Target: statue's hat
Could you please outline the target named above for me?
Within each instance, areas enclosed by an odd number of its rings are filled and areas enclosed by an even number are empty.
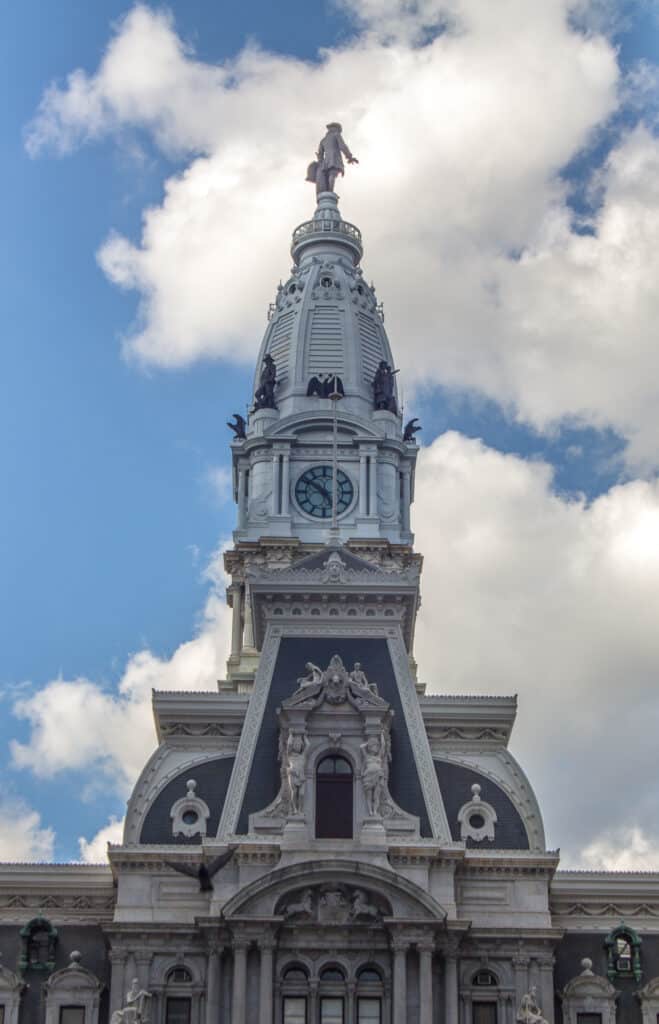
[[[342,129],[342,125],[340,123],[336,122],[331,122],[326,125],[326,129],[330,130],[334,128],[338,129],[341,133]]]

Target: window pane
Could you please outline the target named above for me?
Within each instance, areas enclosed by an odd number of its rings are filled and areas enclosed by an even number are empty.
[[[187,998],[168,997],[166,1001],[166,1024],[190,1024],[191,1006],[191,1000]]]
[[[284,1002],[284,1024],[306,1024],[306,998],[290,997],[285,997]]]
[[[374,968],[364,968],[358,972],[358,980],[361,982],[367,982],[380,983],[381,979],[380,975]]]
[[[343,972],[338,968],[330,967],[325,969],[321,972],[320,979],[323,982],[344,982],[344,977]]]
[[[0,1004],[0,1024],[4,1024],[5,1010],[5,1009],[4,1005]]]
[[[598,1013],[587,1012],[585,1013],[578,1013],[577,1018],[578,1024],[601,1024],[602,1020],[602,1015]]]
[[[84,1024],[84,1019],[85,1011],[83,1006],[62,1006],[60,1009],[60,1024]]]
[[[497,1007],[495,1003],[483,1003],[473,1002],[473,1024],[497,1024]]]
[[[358,1024],[380,1024],[381,1018],[381,1001],[378,999],[364,998],[358,998]]]
[[[343,1024],[343,998],[333,998],[323,997],[321,1000],[321,1024]]]

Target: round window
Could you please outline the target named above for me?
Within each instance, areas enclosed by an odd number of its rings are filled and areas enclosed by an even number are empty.
[[[196,811],[190,809],[185,811],[182,816],[183,823],[190,826],[196,824],[198,820],[198,815]]]
[[[479,829],[483,828],[485,824],[485,820],[483,816],[479,813],[475,813],[470,816],[469,821],[470,826],[474,829]]]

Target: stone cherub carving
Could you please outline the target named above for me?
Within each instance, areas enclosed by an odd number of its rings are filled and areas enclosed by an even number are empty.
[[[138,979],[134,978],[126,995],[126,1005],[112,1014],[111,1024],[148,1024],[150,1017],[150,1005],[152,994],[140,988]]]
[[[290,733],[287,740],[286,749],[286,775],[288,786],[290,802],[290,813],[294,815],[301,814],[303,809],[305,782],[306,753],[309,742],[305,734]]]
[[[363,771],[362,778],[367,804],[369,816],[373,817],[381,814],[381,807],[387,788],[387,770],[386,766],[387,750],[387,743],[383,732],[380,738],[373,736],[360,745],[363,762]]]
[[[333,192],[336,179],[339,175],[344,176],[344,164],[341,156],[345,154],[348,164],[359,164],[358,159],[354,157],[342,137],[342,125],[337,122],[332,122],[326,125],[327,132],[319,144],[315,160],[308,166],[306,180],[315,183],[317,195],[323,192]]]
[[[535,986],[532,986],[529,992],[522,997],[520,1007],[516,1017],[517,1024],[548,1024],[548,1023],[537,1003],[536,992]]]

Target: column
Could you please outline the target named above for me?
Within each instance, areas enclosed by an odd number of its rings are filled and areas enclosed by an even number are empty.
[[[402,497],[401,522],[403,531],[409,532],[410,528],[411,483],[411,476],[409,468],[405,467],[402,471]]]
[[[309,1016],[308,1020],[314,1024],[317,1020],[318,1010],[318,988],[319,986],[317,981],[311,981],[309,985]]]
[[[433,1006],[432,961],[434,945],[431,941],[417,943],[420,970],[419,981],[420,1011],[419,1024],[433,1024],[434,1017]]]
[[[355,1019],[355,992],[356,986],[354,982],[349,982],[347,985],[347,1015],[346,1020],[351,1024]]]
[[[549,1024],[554,1024],[554,967],[555,961],[553,956],[538,958],[540,973],[540,980],[538,992],[538,1001],[542,1010],[543,1015]]]
[[[153,957],[152,952],[137,952],[135,955],[136,969],[140,985],[144,990],[149,990],[150,986],[150,967]]]
[[[458,985],[457,954],[455,950],[449,949],[445,954],[445,1018],[446,1022],[458,1022]]]
[[[253,649],[254,645],[253,625],[250,592],[249,594],[248,584],[245,584],[244,599],[244,611],[243,620],[244,624],[243,643],[242,645],[244,649]]]
[[[111,978],[110,1001],[110,1005],[109,1009],[110,1015],[116,1010],[121,1009],[124,1005],[124,999],[127,989],[125,976],[126,970],[127,955],[124,950],[116,949],[111,949],[109,954],[112,967]]]
[[[273,961],[274,943],[270,937],[266,937],[259,941],[260,955],[259,1013],[259,1024],[272,1024],[273,1020]]]
[[[362,516],[368,514],[367,497],[368,491],[367,468],[367,455],[360,451],[359,484],[359,515]]]
[[[280,456],[278,452],[274,453],[272,461],[273,468],[272,477],[272,488],[271,511],[271,515],[279,515],[280,477]]]
[[[220,950],[216,945],[212,945],[208,953],[207,972],[206,1013],[206,1024],[219,1024],[220,1010],[221,983]]]
[[[232,583],[229,589],[232,596],[232,625],[231,648],[231,656],[237,658],[239,657],[242,645],[242,585],[238,583]]]
[[[289,505],[290,491],[290,457],[288,453],[283,454],[281,490],[281,515],[288,515],[290,511]]]
[[[246,1024],[246,975],[248,942],[243,939],[235,939],[233,947],[234,964],[232,1001],[231,1024]]]
[[[247,501],[246,486],[246,472],[245,467],[239,465],[238,474],[238,529],[244,529],[246,522]]]
[[[408,944],[406,940],[396,938],[393,942],[394,961],[393,974],[393,1020],[397,1023],[406,1021],[407,1017],[407,966],[406,959]]]
[[[515,977],[515,983],[516,1005],[520,1006],[523,995],[527,993],[529,988],[528,975],[529,958],[520,953],[513,957],[513,962]]]
[[[368,514],[373,516],[377,514],[377,453],[373,452],[370,456],[369,463],[369,509]]]

